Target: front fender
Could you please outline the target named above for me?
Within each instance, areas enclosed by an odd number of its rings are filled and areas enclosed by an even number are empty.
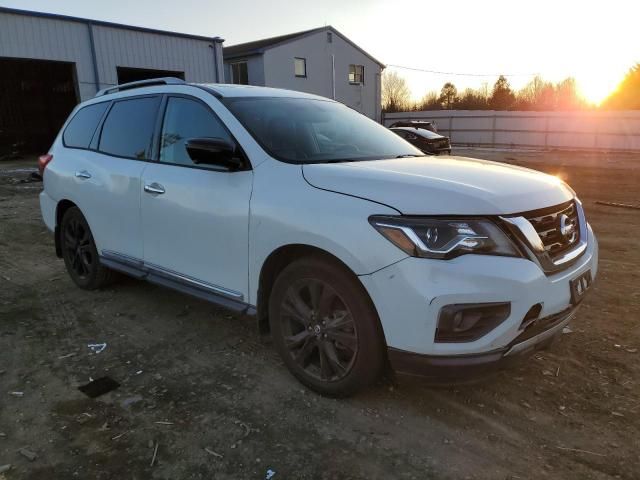
[[[346,265],[357,275],[369,274],[408,256],[385,239],[371,227],[367,219],[374,214],[398,214],[394,209],[363,199],[319,189],[308,184],[303,178],[301,166],[282,163],[272,160],[262,165],[255,171],[249,227],[249,303],[256,304],[258,284],[262,266],[271,253],[284,246],[292,244],[307,245],[327,252],[336,257]]]

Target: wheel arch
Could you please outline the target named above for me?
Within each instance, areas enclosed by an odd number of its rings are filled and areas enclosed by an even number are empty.
[[[268,316],[269,304],[269,299],[274,283],[280,272],[290,264],[298,259],[306,257],[311,257],[322,258],[338,266],[357,280],[361,287],[363,292],[367,297],[377,315],[378,313],[374,303],[365,287],[359,279],[357,274],[343,261],[333,254],[321,248],[306,244],[289,244],[280,247],[273,251],[266,259],[261,268],[258,282],[257,303],[257,321],[259,333],[262,335],[268,334],[270,329]],[[378,316],[377,319],[384,339],[384,330]]]
[[[64,215],[70,208],[74,207],[78,208],[76,204],[70,200],[66,199],[63,199],[58,202],[56,206],[55,225],[54,237],[56,254],[58,258],[62,258],[62,253],[60,233],[60,226],[62,219]]]

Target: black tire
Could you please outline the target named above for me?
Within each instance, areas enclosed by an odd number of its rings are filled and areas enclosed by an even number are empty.
[[[296,260],[285,268],[276,279],[269,300],[269,320],[274,344],[281,357],[291,372],[301,383],[323,395],[335,397],[349,396],[369,385],[379,377],[386,359],[386,354],[384,338],[376,310],[366,292],[356,276],[337,263],[319,256]]]
[[[104,287],[113,282],[116,276],[115,272],[101,265],[95,243],[87,221],[77,207],[71,207],[64,214],[60,226],[60,239],[63,257],[67,271],[76,285],[84,290],[92,290]]]

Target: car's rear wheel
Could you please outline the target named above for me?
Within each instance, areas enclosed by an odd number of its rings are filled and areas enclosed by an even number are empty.
[[[296,261],[285,268],[275,282],[269,302],[269,314],[271,330],[275,346],[288,368],[299,381],[321,394],[332,396],[346,396],[354,393],[374,381],[380,373],[385,359],[384,341],[377,314],[369,298],[356,277],[339,265],[322,258],[311,257]]]
[[[60,238],[63,257],[67,271],[74,282],[78,287],[89,290],[100,288],[105,286],[112,282],[115,276],[115,272],[101,265],[95,243],[87,221],[77,207],[71,207],[64,213],[60,227]]]

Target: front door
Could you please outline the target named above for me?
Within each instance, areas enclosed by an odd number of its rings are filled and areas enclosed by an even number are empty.
[[[183,282],[241,302],[246,302],[248,291],[248,246],[249,206],[252,184],[252,170],[230,171],[216,166],[193,163],[185,147],[185,141],[191,138],[220,138],[236,143],[231,135],[211,109],[203,102],[195,98],[182,96],[168,96],[161,128],[158,162],[148,164],[143,173],[141,206],[144,247],[144,263],[149,269],[159,271],[176,281]]]

